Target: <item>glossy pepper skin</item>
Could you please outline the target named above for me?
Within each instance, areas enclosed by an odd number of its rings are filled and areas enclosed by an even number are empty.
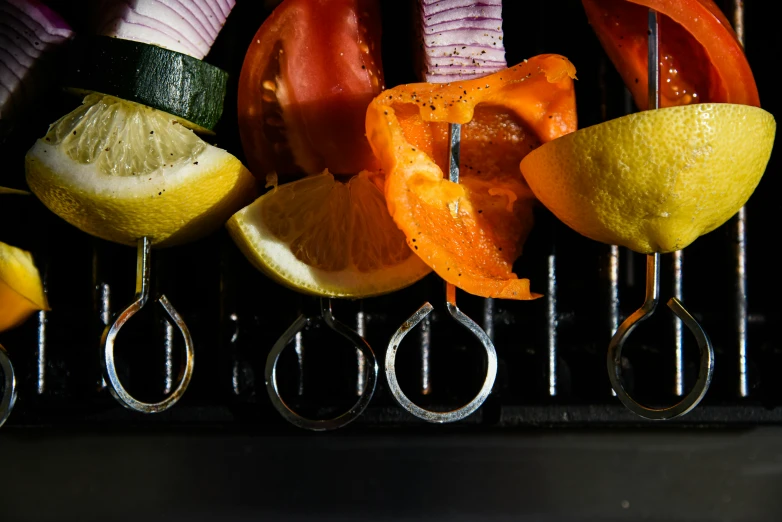
[[[562,55],[540,55],[513,67],[479,79],[441,84],[422,83],[400,86],[381,93],[369,106],[366,122],[367,136],[385,175],[385,193],[389,210],[397,225],[405,234],[410,248],[445,280],[475,295],[513,299],[531,299],[539,296],[530,292],[529,279],[519,279],[511,269],[532,226],[532,209],[536,201],[519,171],[519,163],[526,154],[541,144],[576,130],[577,124],[574,89],[575,67]],[[461,145],[461,179],[458,185],[447,180],[448,123],[463,123]]]
[[[647,13],[650,8],[660,12],[661,107],[699,103],[717,102],[760,106],[758,92],[753,75],[742,48],[728,20],[712,0],[582,0],[588,19],[605,50],[630,90],[639,109],[648,109],[647,92]]]

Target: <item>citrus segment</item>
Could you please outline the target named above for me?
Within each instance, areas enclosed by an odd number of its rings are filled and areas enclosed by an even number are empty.
[[[388,214],[383,194],[373,181],[378,175],[364,171],[345,183],[336,180],[327,170],[320,174],[275,187],[229,219],[227,227],[233,239],[249,260],[260,270],[275,280],[296,290],[322,296],[360,298],[383,294],[408,286],[426,275],[431,270],[407,248],[404,238]]]
[[[53,124],[44,138],[38,140],[26,155],[26,174],[29,187],[48,208],[73,225],[90,234],[119,243],[134,245],[140,237],[148,236],[155,246],[166,246],[196,239],[221,226],[231,214],[253,199],[256,183],[247,169],[232,155],[203,141],[190,130],[179,124],[176,118],[157,110],[113,97],[94,94],[86,97],[82,105]]]
[[[0,194],[6,194],[25,195],[29,195],[29,193],[27,192],[22,190],[14,189],[9,188],[0,186]]]
[[[14,327],[20,324],[36,311],[49,309],[40,276],[30,253],[0,242],[0,332]]]
[[[562,221],[581,234],[604,243],[622,245],[640,253],[667,252],[679,250],[726,222],[750,197],[762,177],[771,153],[776,129],[774,117],[764,110],[750,106],[729,104],[695,104],[636,113],[583,129],[542,146],[528,155],[521,163],[521,170],[538,199]]]
[[[476,295],[512,299],[531,299],[539,296],[531,293],[529,279],[520,279],[511,271],[532,226],[534,197],[518,171],[518,161],[542,143],[577,129],[573,83],[575,68],[566,58],[556,55],[541,55],[509,69],[475,80],[439,84],[412,84],[385,91],[372,102],[367,113],[367,135],[386,175],[385,192],[390,213],[412,249],[446,281]],[[462,123],[460,184],[443,179],[448,167],[448,123]]]

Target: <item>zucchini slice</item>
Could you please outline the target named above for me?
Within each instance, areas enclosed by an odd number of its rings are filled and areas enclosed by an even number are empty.
[[[72,41],[64,86],[79,93],[96,92],[143,104],[171,114],[196,131],[211,133],[222,114],[227,85],[228,73],[212,65],[184,54],[148,44],[104,36],[90,36]]]

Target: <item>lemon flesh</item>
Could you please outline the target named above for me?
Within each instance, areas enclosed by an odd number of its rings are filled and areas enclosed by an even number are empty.
[[[274,280],[298,291],[319,296],[361,298],[388,293],[408,286],[428,274],[431,270],[410,249],[388,213],[383,195],[367,173],[361,173],[346,183],[335,181],[329,171],[321,174],[276,187],[230,218],[226,224],[230,235],[251,263]]]
[[[231,214],[255,197],[255,182],[249,171],[232,155],[205,142],[167,113],[109,96],[93,94],[86,97],[82,105],[53,124],[44,138],[37,141],[27,154],[25,166],[28,184],[33,192],[48,208],[73,225],[90,234],[115,242],[132,245],[146,235],[155,246],[167,246],[191,241],[209,233],[223,224]]]
[[[536,197],[563,222],[582,235],[604,243],[621,245],[641,253],[666,253],[682,249],[699,237],[722,225],[744,205],[757,186],[765,170],[773,147],[776,125],[772,115],[757,107],[729,104],[695,104],[636,113],[583,129],[545,144],[527,155],[520,165],[523,174]]]
[[[19,325],[36,311],[49,309],[40,276],[30,253],[4,243],[0,241],[0,332],[4,331]]]

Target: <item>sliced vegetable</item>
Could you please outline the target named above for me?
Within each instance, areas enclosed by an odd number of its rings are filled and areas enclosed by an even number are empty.
[[[547,208],[570,227],[589,238],[609,244],[621,245],[640,253],[671,252],[683,249],[700,236],[713,230],[727,221],[744,205],[757,186],[765,170],[773,147],[776,125],[773,115],[759,108],[743,105],[718,103],[693,105],[638,112],[583,129],[543,146],[532,152],[519,165],[534,193]]]
[[[235,0],[203,0],[199,1],[185,0],[102,0],[99,10],[103,14],[98,25],[98,34],[160,46],[170,50],[186,54],[201,60],[209,51],[235,3]]]
[[[28,192],[21,190],[8,188],[0,186],[0,195],[4,194],[25,195],[29,195],[29,192]]]
[[[0,332],[4,331],[19,325],[37,310],[49,310],[49,308],[40,275],[29,252],[20,249],[0,242]]]
[[[50,87],[49,76],[54,73],[55,63],[50,58],[58,47],[72,37],[72,33],[68,25],[55,13],[45,5],[36,0],[0,0],[0,137],[8,132],[14,120],[21,117],[27,107],[41,92]]]
[[[652,8],[660,13],[661,107],[697,103],[720,102],[760,106],[758,93],[753,75],[743,51],[729,22],[712,0],[581,0],[589,20],[606,51],[632,93],[637,106],[643,110],[647,109],[647,9]]]
[[[279,283],[299,291],[322,296],[360,298],[389,293],[422,279],[431,270],[408,248],[404,237],[389,215],[382,188],[383,174],[362,168],[377,166],[366,139],[363,124],[368,104],[383,86],[379,47],[379,9],[376,0],[285,0],[257,32],[246,57],[240,81],[239,111],[243,146],[248,157],[255,160],[255,176],[263,175],[274,188],[234,215],[226,225],[233,239],[252,264]],[[300,180],[277,185],[277,172],[284,174],[313,174]],[[336,179],[330,172],[334,167],[351,178]],[[319,173],[312,171],[320,164],[329,168]]]
[[[439,83],[455,80],[464,80],[478,77],[498,71],[507,67],[503,43],[502,14],[501,0],[419,0],[419,16],[417,27],[421,44],[421,55],[419,59],[420,77],[428,82]]]
[[[383,193],[377,186],[378,173],[363,172],[353,177],[345,184],[326,172],[278,186],[232,216],[226,225],[232,238],[254,266],[276,281],[298,291],[323,296],[357,298],[388,293],[408,286],[428,274],[430,270],[406,245],[405,238],[388,214]]]
[[[51,125],[45,137],[36,141],[25,157],[26,180],[33,193],[54,213],[85,232],[115,242],[132,245],[146,235],[156,247],[184,243],[204,236],[223,225],[231,215],[255,197],[255,180],[239,160],[227,152],[205,142],[164,113],[142,105],[99,94],[90,94],[81,106]]]
[[[286,0],[266,20],[255,35],[247,52],[239,81],[238,112],[242,143],[251,171],[260,179],[273,172],[283,176],[321,173],[326,167],[334,174],[355,174],[365,169],[370,170],[377,164],[365,138],[364,121],[366,107],[384,87],[380,53],[380,27],[379,6],[375,0]]]
[[[539,296],[530,292],[529,280],[518,278],[511,270],[532,225],[533,195],[519,173],[518,164],[526,154],[540,145],[575,130],[576,120],[574,86],[575,68],[566,58],[556,55],[541,55],[516,66],[479,79],[441,84],[412,84],[385,91],[372,102],[367,113],[367,135],[386,175],[385,192],[389,210],[398,227],[404,232],[409,246],[446,281],[476,295],[513,299],[531,299]],[[448,123],[462,123],[460,184],[454,184],[443,177],[448,164]]]
[[[137,102],[168,113],[181,119],[196,130],[213,130],[222,114],[228,76],[223,70],[190,56],[151,45],[115,38],[97,36],[74,40],[70,54],[65,85],[78,91],[108,94],[127,100]]]

